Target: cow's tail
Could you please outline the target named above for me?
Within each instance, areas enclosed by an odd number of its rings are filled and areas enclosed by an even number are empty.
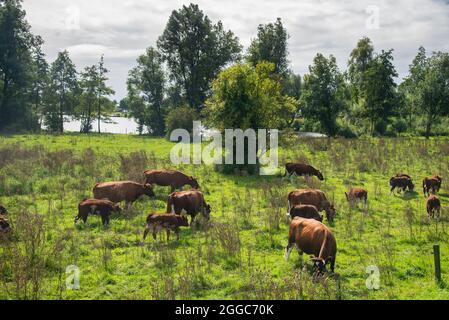
[[[323,258],[322,256],[326,247],[327,243],[328,236],[326,231],[324,235],[324,240],[321,247],[318,258],[323,259],[324,261],[329,257],[325,257]]]

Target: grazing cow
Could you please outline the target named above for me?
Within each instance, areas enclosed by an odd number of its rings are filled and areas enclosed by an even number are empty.
[[[288,195],[288,213],[293,205],[306,204],[315,206],[319,212],[325,210],[326,214],[326,217],[329,222],[332,222],[336,213],[334,206],[328,201],[323,191],[316,189],[296,189],[298,190],[291,191]]]
[[[440,176],[436,175],[435,175],[431,177],[427,177],[423,179],[423,190],[424,196],[429,195],[431,191],[434,194],[439,191],[441,187],[442,179]]]
[[[115,203],[125,201],[127,209],[135,201],[140,197],[144,195],[151,197],[155,196],[151,184],[140,184],[135,182],[129,181],[118,181],[114,182],[97,183],[93,189],[94,199],[107,199]]]
[[[106,226],[109,224],[110,216],[112,211],[120,213],[121,209],[119,205],[112,202],[106,199],[85,199],[79,203],[78,208],[78,214],[75,218],[75,225],[80,218],[85,224],[89,214],[93,214],[101,216],[102,224]]]
[[[168,214],[152,214],[148,215],[147,220],[146,219],[147,224],[145,228],[143,236],[144,241],[149,231],[152,231],[153,239],[156,240],[156,233],[162,229],[166,229],[167,235],[167,241],[169,241],[170,231],[174,231],[177,237],[177,240],[179,240],[179,227],[184,226],[189,226],[186,216],[183,216],[175,214],[170,213]]]
[[[190,225],[192,223],[198,213],[200,213],[208,220],[210,219],[210,215],[211,209],[210,205],[205,202],[202,192],[195,190],[188,190],[184,191],[180,191],[174,192],[170,194],[167,203],[167,213],[174,213],[180,215],[184,210],[187,214],[191,216],[191,220]]]
[[[0,215],[5,215],[7,214],[7,210],[4,206],[0,204]]]
[[[171,186],[171,192],[173,192],[177,189],[181,189],[185,185],[189,185],[195,189],[199,189],[199,185],[196,179],[192,176],[188,176],[181,172],[176,170],[169,170],[163,169],[165,170],[148,170],[144,171],[146,179],[146,183],[159,185],[162,186]]]
[[[285,259],[287,260],[294,245],[295,245],[301,257],[303,253],[313,255],[314,266],[319,273],[322,273],[325,269],[326,264],[329,263],[331,271],[334,272],[337,248],[336,241],[330,229],[320,222],[313,219],[308,219],[299,217],[295,217],[290,224],[288,244],[286,248]]]
[[[391,189],[390,190],[390,195],[394,190],[396,188],[398,188],[398,190],[401,190],[401,188],[404,193],[408,187],[409,192],[414,190],[414,185],[411,179],[405,176],[395,176],[390,179],[390,185]]]
[[[350,193],[345,192],[345,195],[348,202],[353,203],[358,200],[363,200],[366,206],[367,203],[368,191],[362,188],[350,188],[352,189],[348,192]]]
[[[316,207],[312,205],[295,205],[291,207],[289,214],[292,220],[296,217],[300,217],[310,219],[314,219],[318,221],[322,222],[322,217],[319,213]]]
[[[441,203],[438,197],[434,195],[430,195],[427,200],[427,205],[426,205],[428,217],[430,218],[432,217],[433,218],[435,213],[439,214],[438,215],[438,217],[440,217],[441,205]]]
[[[293,174],[294,173],[299,176],[317,176],[319,180],[324,180],[324,178],[321,172],[310,165],[301,163],[287,163],[285,166],[286,171],[285,172],[284,177],[288,174],[289,176]]]

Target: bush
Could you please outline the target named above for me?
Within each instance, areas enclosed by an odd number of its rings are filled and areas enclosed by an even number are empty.
[[[403,119],[397,119],[392,123],[392,127],[396,133],[402,133],[408,130],[408,126],[405,120]]]
[[[187,106],[182,106],[173,109],[169,112],[166,118],[166,122],[167,138],[169,138],[172,131],[176,129],[183,129],[187,130],[191,135],[193,131],[193,121],[199,119],[198,113],[193,109]]]
[[[345,126],[340,127],[338,133],[339,136],[346,138],[357,138],[358,136],[356,132],[348,125],[343,125]]]

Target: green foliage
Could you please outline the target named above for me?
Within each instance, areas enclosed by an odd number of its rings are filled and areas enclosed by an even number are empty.
[[[241,49],[238,39],[231,31],[226,31],[220,21],[214,24],[194,3],[172,12],[163,33],[158,40],[157,44],[163,58],[167,63],[170,73],[170,78],[176,83],[177,87],[182,89],[182,94],[190,107],[201,110],[211,83],[221,69],[225,65],[238,59]]]
[[[247,64],[237,64],[221,72],[213,84],[212,93],[211,97],[207,100],[205,114],[209,123],[215,128],[222,130],[229,128],[239,128],[244,130],[250,128],[254,129],[265,128],[282,128],[290,118],[291,114],[295,112],[297,103],[293,97],[286,96],[282,94],[282,84],[279,76],[275,74],[275,67],[273,63],[263,62],[254,67]]]
[[[365,73],[361,86],[360,96],[363,101],[363,111],[366,118],[370,119],[373,126],[378,122],[386,122],[390,116],[394,115],[398,102],[398,98],[396,90],[396,85],[394,78],[398,75],[393,64],[392,50],[387,51],[383,51],[373,59]]]
[[[37,118],[35,110],[33,110],[32,102],[33,80],[36,79],[34,71],[35,63],[33,60],[33,52],[38,52],[43,41],[38,37],[33,36],[30,30],[30,26],[25,19],[25,12],[22,8],[22,0],[5,0],[0,3],[0,131],[33,130],[37,128]],[[43,55],[39,54],[39,64]]]
[[[431,57],[427,58],[425,52],[424,48],[421,47],[417,55],[410,66],[410,74],[405,80],[403,86],[407,99],[408,108],[415,111],[425,119],[425,133],[426,137],[430,136],[432,127],[440,121],[442,117],[449,115],[449,54],[440,52],[433,53]]]
[[[338,69],[335,57],[331,56],[327,58],[321,54],[317,54],[313,61],[313,65],[309,66],[309,74],[304,75],[304,86],[300,101],[301,113],[304,117],[320,123],[322,129],[327,135],[334,136],[338,133],[337,118],[346,107],[347,92],[343,75]]]
[[[166,118],[167,137],[169,137],[172,131],[176,129],[184,129],[188,131],[191,135],[193,131],[193,121],[198,120],[199,116],[195,109],[191,108],[188,106],[180,106],[169,111]]]
[[[280,18],[277,18],[276,22],[258,26],[258,30],[257,37],[252,42],[248,50],[247,57],[248,62],[254,66],[263,61],[272,62],[275,66],[275,72],[284,76],[286,76],[288,72],[288,53],[287,44],[288,36],[287,31],[284,27]]]
[[[130,104],[129,107],[130,114],[135,118],[137,122],[143,124],[147,127],[150,134],[158,136],[162,136],[165,131],[165,125],[164,118],[167,112],[166,107],[163,102],[165,87],[165,77],[162,63],[162,59],[158,51],[151,47],[147,49],[145,54],[140,56],[137,60],[138,65],[130,71],[127,83],[130,99],[140,99],[139,103]]]
[[[63,133],[64,114],[70,115],[73,114],[79,91],[76,67],[73,63],[69,55],[68,51],[58,52],[58,58],[51,64],[50,73],[50,83],[46,90],[45,94],[44,121],[46,126],[49,131]]]

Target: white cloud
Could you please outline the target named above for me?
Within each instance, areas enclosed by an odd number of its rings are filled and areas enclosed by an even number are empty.
[[[449,5],[444,0],[399,0],[395,1],[379,0],[358,1],[354,0],[332,1],[300,0],[241,0],[232,2],[219,0],[198,0],[197,4],[214,21],[221,19],[226,29],[231,29],[239,37],[242,44],[246,47],[255,36],[258,24],[274,21],[277,17],[281,17],[289,32],[290,61],[295,71],[304,74],[316,53],[334,54],[341,68],[345,69],[349,54],[359,38],[366,35],[372,39],[377,51],[393,48],[396,66],[401,78],[407,73],[408,65],[416,53],[419,46],[423,45],[429,52],[435,50],[449,51]],[[136,57],[148,46],[155,46],[158,36],[162,33],[171,11],[190,1],[170,0],[161,1],[151,0],[38,0],[24,0],[24,7],[27,11],[27,18],[36,34],[40,34],[46,41],[44,49],[50,60],[54,59],[59,50],[68,49],[79,69],[96,62],[103,53],[110,72],[110,83],[114,87],[118,100],[126,94],[126,79],[128,71],[134,66]],[[365,24],[370,15],[366,11],[367,6],[377,6],[379,10],[379,29],[367,29]],[[73,26],[79,23],[79,28]]]

